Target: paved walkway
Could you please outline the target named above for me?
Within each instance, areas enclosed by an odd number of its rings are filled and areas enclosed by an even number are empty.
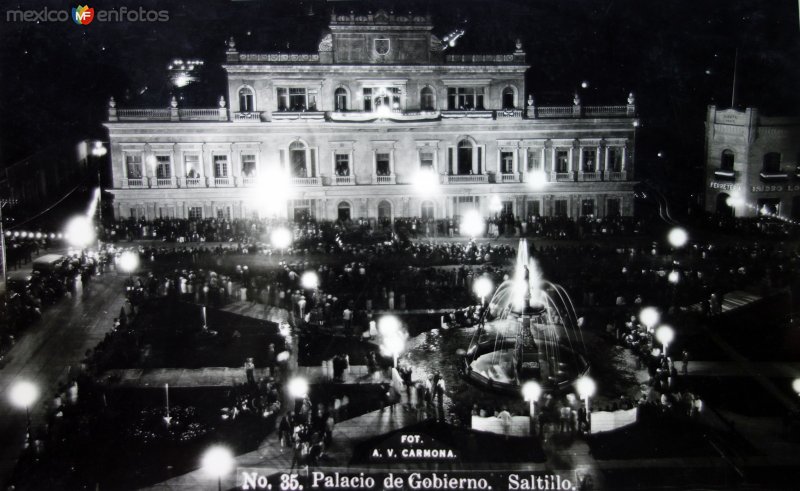
[[[733,291],[725,294],[723,298],[722,307],[722,314],[748,305],[762,299],[763,297],[743,291]],[[702,302],[698,302],[687,307],[687,310],[697,312],[703,312]]]
[[[205,367],[200,369],[116,369],[107,371],[99,378],[100,382],[109,385],[128,387],[158,387],[168,383],[172,387],[229,387],[236,383],[246,383],[246,374],[244,368],[216,367]],[[377,384],[391,380],[387,372],[377,372],[370,376],[366,366],[351,366],[350,370],[344,374],[343,384]],[[321,366],[314,367],[297,367],[294,374],[305,377],[312,385],[330,380],[330,373],[326,373]],[[265,368],[256,368],[253,375],[258,379],[269,376],[269,371]]]
[[[40,388],[40,399],[31,409],[35,425],[40,424],[59,382],[66,380],[71,369],[78,367],[87,350],[96,346],[110,329],[124,302],[123,285],[126,276],[107,273],[101,276],[95,276],[87,288],[78,290],[76,295],[64,297],[55,304],[46,308],[40,320],[25,330],[6,356],[7,363],[0,371],[0,464],[0,484],[6,481],[17,460],[25,438],[25,411],[10,406],[7,395],[11,385],[18,380],[25,379],[33,382]]]

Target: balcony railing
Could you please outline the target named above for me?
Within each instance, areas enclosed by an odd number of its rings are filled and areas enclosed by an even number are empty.
[[[143,178],[128,178],[127,181],[127,187],[132,188],[145,188],[147,187],[146,180]]]
[[[610,181],[626,181],[626,171],[605,171],[605,180]]]
[[[227,187],[232,185],[232,181],[230,177],[215,177],[214,179],[214,183],[215,187]]]
[[[574,172],[553,172],[552,174],[551,181],[558,182],[574,182]]]
[[[537,108],[536,109],[536,116],[540,118],[573,117],[573,106],[542,106]]]
[[[291,184],[295,186],[320,186],[321,182],[319,177],[291,177]]]
[[[484,183],[488,183],[488,175],[480,174],[475,175],[445,175],[444,178],[446,184],[463,184]]]
[[[614,105],[610,106],[583,106],[583,112],[585,116],[623,116],[627,115],[627,106],[623,105]]]
[[[325,119],[325,113],[320,111],[273,111],[270,118],[274,121],[321,121]]]
[[[261,122],[261,112],[234,112],[233,115],[233,122]]]
[[[602,177],[601,172],[598,172],[579,172],[579,181],[601,181]]]
[[[179,119],[183,121],[211,121],[220,120],[220,113],[219,109],[213,108],[179,108],[178,113]]]
[[[246,187],[255,186],[257,183],[257,177],[253,176],[242,176],[241,179],[241,185]]]
[[[376,184],[396,184],[396,176],[394,175],[383,175],[379,176],[374,176],[373,179],[373,183]]]
[[[355,177],[353,176],[334,176],[334,185],[355,185]]]
[[[156,187],[161,188],[171,188],[176,187],[176,183],[174,178],[157,178],[155,179]]]
[[[170,109],[166,108],[145,108],[143,109],[118,109],[115,114],[120,121],[126,120],[133,121],[139,120],[146,121],[170,121]]]
[[[521,119],[523,115],[523,111],[520,109],[506,109],[504,110],[500,110],[496,111],[496,119]]]
[[[519,176],[520,175],[515,173],[511,173],[509,174],[501,174],[497,175],[499,176],[498,182],[503,183],[515,183],[520,181]]]
[[[481,110],[446,110],[441,112],[442,118],[449,119],[455,119],[459,118],[464,119],[493,119],[493,111]]]
[[[200,177],[187,177],[184,179],[184,183],[185,187],[205,187],[205,179]]]

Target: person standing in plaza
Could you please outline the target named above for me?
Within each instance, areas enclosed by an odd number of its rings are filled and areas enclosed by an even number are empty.
[[[255,385],[254,370],[255,366],[252,358],[247,358],[244,365],[247,381],[251,385]]]

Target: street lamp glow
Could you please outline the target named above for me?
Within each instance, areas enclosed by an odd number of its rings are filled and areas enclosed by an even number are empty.
[[[537,382],[533,381],[528,381],[523,384],[522,389],[522,393],[524,400],[532,403],[536,401],[540,398],[542,392],[541,387]]]
[[[381,343],[380,347],[383,354],[393,357],[394,366],[397,367],[397,359],[403,351],[405,347],[405,333],[402,329],[400,321],[394,316],[387,315],[380,318],[378,322],[378,331],[381,338]]]
[[[319,279],[317,274],[313,271],[307,271],[302,274],[301,279],[301,286],[305,289],[310,290],[314,290],[318,288],[319,284]]]
[[[481,298],[482,304],[485,298],[491,294],[493,287],[492,281],[488,277],[482,276],[475,280],[473,287],[474,293]]]
[[[645,325],[646,327],[651,328],[657,324],[660,319],[660,315],[658,311],[655,307],[646,307],[641,310],[639,315],[639,319],[641,323]]]
[[[84,248],[91,244],[95,240],[96,236],[94,228],[90,218],[84,215],[80,215],[75,217],[74,217],[68,222],[64,232],[69,244],[77,248]]]
[[[676,227],[669,231],[668,240],[670,244],[674,247],[679,248],[684,246],[688,241],[688,234],[684,228]]]
[[[204,471],[209,475],[218,479],[219,488],[221,488],[221,478],[231,472],[236,464],[232,453],[228,448],[221,446],[213,446],[204,453],[201,464]]]
[[[419,194],[426,197],[434,196],[439,188],[439,176],[431,169],[423,169],[417,173],[414,179],[414,183],[415,191]]]
[[[272,246],[277,249],[283,250],[288,248],[291,244],[293,239],[292,234],[287,228],[283,227],[278,227],[271,232],[270,237],[270,241]]]
[[[485,223],[483,218],[478,211],[473,209],[466,212],[462,220],[461,226],[460,228],[462,235],[468,236],[474,238],[483,234],[485,226]]]
[[[503,207],[501,200],[498,196],[492,196],[491,200],[490,201],[490,211],[495,212],[493,213],[498,213],[503,210],[502,209],[502,205]]]
[[[673,284],[677,284],[679,282],[680,278],[680,274],[676,271],[671,271],[668,275],[668,281]]]
[[[247,198],[248,202],[266,216],[281,216],[286,214],[286,208],[292,187],[292,183],[289,174],[281,169],[269,171],[264,175],[259,175],[256,179],[256,186],[251,188]]]
[[[596,385],[594,380],[587,376],[583,376],[576,381],[576,387],[578,394],[581,399],[586,400],[594,395],[596,391]]]
[[[131,251],[124,251],[120,256],[118,261],[120,269],[124,272],[129,274],[134,272],[138,268],[139,264],[139,255]]]
[[[100,141],[96,141],[91,151],[92,155],[96,157],[101,157],[107,154],[107,148],[102,144],[104,143]]]
[[[39,390],[37,386],[31,382],[27,381],[21,381],[13,385],[9,393],[10,400],[14,406],[21,408],[28,408],[39,398]]]
[[[307,380],[301,377],[295,377],[288,382],[287,386],[290,396],[296,399],[304,398],[308,395],[309,387]]]
[[[541,189],[545,187],[547,183],[547,174],[543,171],[536,171],[529,173],[528,182],[530,188],[535,189]]]
[[[792,387],[794,391],[800,395],[800,378],[796,378],[792,383]]]
[[[655,336],[658,342],[662,344],[664,348],[664,356],[668,355],[667,354],[667,350],[668,346],[674,339],[675,334],[674,330],[671,326],[667,325],[662,325],[657,328],[655,332]]]

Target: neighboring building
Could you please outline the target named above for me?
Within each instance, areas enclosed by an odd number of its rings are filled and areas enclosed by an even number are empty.
[[[757,108],[748,108],[743,111],[733,109],[719,110],[713,105],[708,107],[706,126],[706,178],[705,195],[706,211],[735,216],[755,216],[760,213],[776,214],[782,217],[796,219],[800,218],[800,117],[768,117],[759,115]]]
[[[285,174],[289,200],[277,214],[297,219],[392,219],[398,217],[451,218],[474,208],[485,214],[592,216],[632,215],[633,211],[633,142],[636,123],[633,96],[622,106],[582,106],[576,95],[571,106],[537,107],[525,90],[526,55],[519,43],[508,54],[449,55],[433,32],[430,16],[397,16],[380,11],[372,15],[332,15],[329,32],[324,33],[317,52],[309,54],[240,54],[231,39],[227,52],[228,95],[212,110],[171,107],[160,109],[117,109],[112,98],[107,126],[110,136],[116,217],[248,217],[265,213],[258,203],[261,184],[271,191]],[[426,172],[435,174],[436,187],[423,196],[416,180]]]

